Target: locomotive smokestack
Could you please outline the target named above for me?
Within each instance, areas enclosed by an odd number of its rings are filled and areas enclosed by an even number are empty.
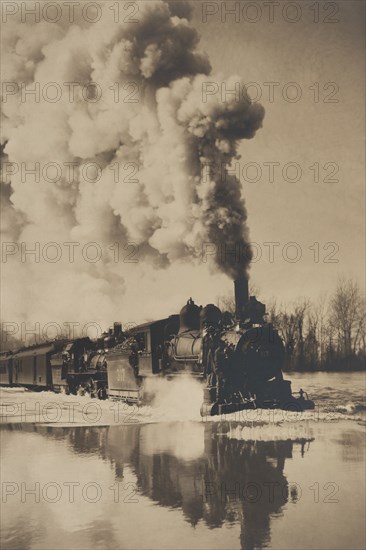
[[[244,275],[234,281],[235,295],[235,312],[237,321],[242,321],[245,316],[245,311],[249,297],[248,280]]]
[[[121,336],[122,334],[122,324],[118,322],[114,322],[114,329],[113,327],[114,336]]]

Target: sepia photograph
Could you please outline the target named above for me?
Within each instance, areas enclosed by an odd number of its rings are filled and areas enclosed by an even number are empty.
[[[365,0],[96,0],[1,0],[1,99],[0,420],[1,550],[364,550],[366,546],[366,359]]]

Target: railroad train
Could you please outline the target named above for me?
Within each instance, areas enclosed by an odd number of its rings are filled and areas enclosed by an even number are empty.
[[[291,390],[291,382],[283,379],[282,370],[285,354],[283,342],[274,325],[266,320],[265,306],[253,296],[249,296],[247,277],[241,277],[235,281],[235,315],[222,311],[212,303],[200,308],[190,298],[178,314],[136,326],[123,332],[121,323],[114,323],[114,327],[95,341],[87,337],[68,340],[61,339],[24,348],[14,352],[3,352],[0,356],[0,385],[5,386],[20,386],[35,390],[50,390],[74,394],[84,392],[101,399],[121,400],[130,403],[144,403],[146,398],[146,380],[151,377],[175,378],[185,374],[203,381],[203,402],[201,408],[201,416],[210,416],[258,407],[265,408],[279,408],[298,411],[314,408],[314,404],[302,389],[296,397]]]

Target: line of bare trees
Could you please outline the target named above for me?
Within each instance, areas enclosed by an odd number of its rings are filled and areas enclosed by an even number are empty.
[[[285,370],[311,370],[315,371],[320,370],[332,371],[341,370],[365,370],[366,356],[366,307],[365,297],[358,284],[350,279],[340,278],[334,291],[329,296],[323,295],[316,303],[305,297],[290,305],[279,305],[273,298],[267,305],[268,321],[272,322],[279,332],[284,342],[286,350],[286,359]],[[220,302],[221,307],[230,305],[229,301],[221,297]],[[251,289],[251,294],[258,294],[257,289]]]

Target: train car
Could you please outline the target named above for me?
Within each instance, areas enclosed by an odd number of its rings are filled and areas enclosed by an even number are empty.
[[[52,389],[52,379],[50,365],[50,356],[55,351],[55,347],[53,343],[40,344],[42,345],[33,346],[17,352],[13,356],[13,377],[12,384],[19,386],[30,387],[40,389]]]
[[[0,385],[4,386],[8,386],[12,384],[12,352],[2,352],[0,355]]]
[[[51,342],[34,345],[20,350],[12,354],[10,359],[5,355],[0,359],[1,371],[1,384],[7,385],[21,386],[36,390],[47,389],[57,392],[76,393],[80,390],[91,393],[96,396],[105,396],[107,381],[106,366],[103,360],[104,352],[96,351],[96,343],[87,338],[81,338],[73,340],[56,340]]]

